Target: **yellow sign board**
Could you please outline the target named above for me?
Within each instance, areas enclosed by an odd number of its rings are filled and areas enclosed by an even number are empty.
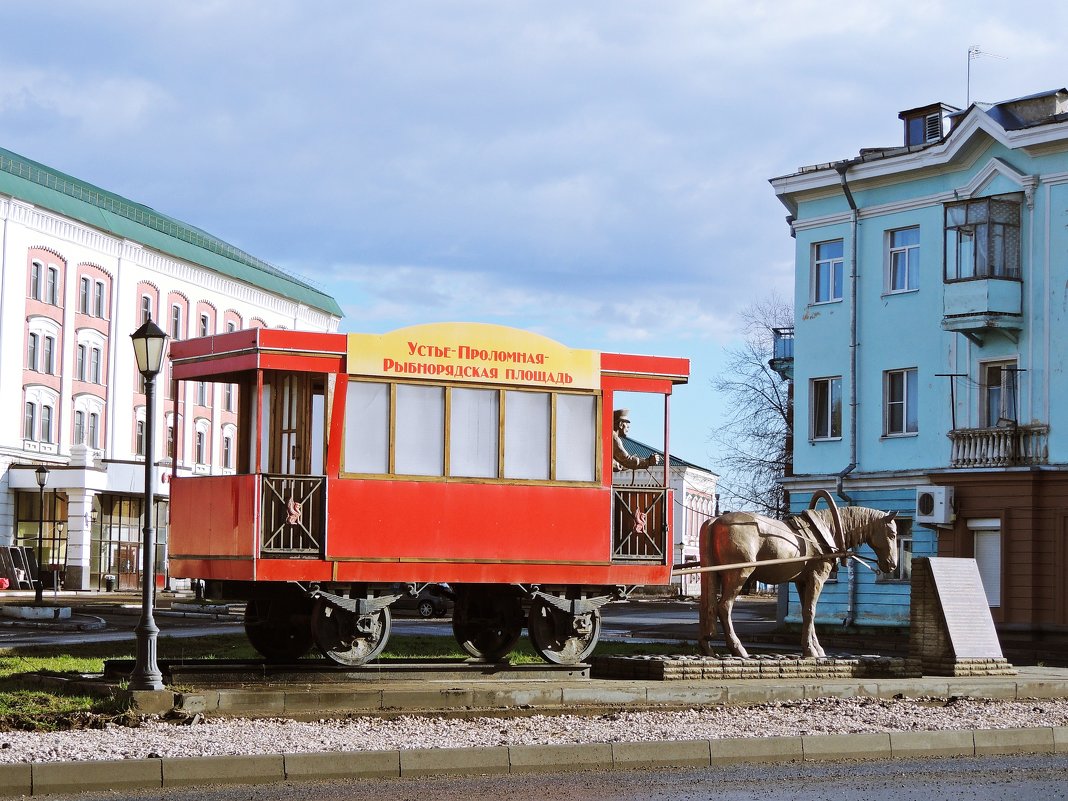
[[[541,335],[504,326],[479,323],[440,323],[407,327],[384,334],[348,334],[347,373],[353,375],[501,384],[511,384],[583,389],[598,389],[600,385],[600,354],[596,351],[572,349]]]

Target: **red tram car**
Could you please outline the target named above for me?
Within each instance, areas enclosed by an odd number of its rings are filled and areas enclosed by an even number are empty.
[[[637,392],[663,395],[665,458],[671,390],[688,379],[689,360],[571,349],[534,333],[488,324],[434,324],[404,328],[384,335],[315,333],[254,329],[171,343],[173,398],[183,398],[178,382],[197,382],[190,409],[180,402],[177,417],[191,426],[215,408],[222,416],[225,475],[171,476],[170,575],[203,580],[209,598],[247,601],[245,627],[251,643],[267,659],[292,661],[316,645],[335,663],[357,666],[376,657],[388,642],[392,602],[431,583],[447,583],[455,594],[452,630],[470,656],[496,661],[515,647],[525,625],[535,650],[549,662],[572,663],[587,659],[598,642],[601,606],[643,585],[670,581],[672,501],[665,460],[662,488],[613,487],[613,394]]]

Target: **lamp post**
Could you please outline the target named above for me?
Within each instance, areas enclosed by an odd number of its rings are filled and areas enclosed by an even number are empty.
[[[35,604],[40,606],[43,602],[43,582],[41,573],[43,568],[43,533],[44,511],[44,491],[50,470],[45,466],[41,465],[36,468],[35,474],[39,489],[39,524],[37,550],[37,574],[35,584]]]
[[[142,602],[141,617],[135,629],[137,648],[135,665],[130,678],[130,690],[160,690],[164,688],[161,672],[156,662],[158,630],[153,617],[153,600],[155,588],[155,531],[153,523],[154,505],[154,407],[155,379],[161,368],[167,335],[149,319],[131,335],[138,370],[145,380],[146,413],[145,436],[144,520],[142,548]]]

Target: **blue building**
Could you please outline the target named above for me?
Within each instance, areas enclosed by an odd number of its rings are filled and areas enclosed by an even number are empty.
[[[1055,400],[1068,390],[1068,93],[1063,89],[994,104],[974,104],[962,111],[940,103],[901,112],[903,145],[863,150],[853,158],[809,167],[770,181],[785,208],[796,245],[795,323],[792,368],[794,383],[794,475],[786,480],[794,511],[806,508],[815,489],[829,489],[841,502],[898,511],[900,539],[899,571],[891,577],[843,567],[820,601],[818,622],[905,626],[908,619],[910,558],[933,555],[975,557],[999,632],[1068,640],[1068,408]],[[787,620],[799,618],[795,596]]]

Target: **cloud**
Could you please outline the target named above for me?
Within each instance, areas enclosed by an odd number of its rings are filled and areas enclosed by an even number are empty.
[[[36,123],[65,128],[68,132],[98,140],[112,139],[116,136],[134,134],[149,129],[157,114],[170,105],[167,93],[151,82],[134,76],[102,76],[91,71],[75,73],[64,70],[52,70],[6,65],[0,59],[0,68],[5,78],[0,84],[0,113],[11,119],[36,119]]]

